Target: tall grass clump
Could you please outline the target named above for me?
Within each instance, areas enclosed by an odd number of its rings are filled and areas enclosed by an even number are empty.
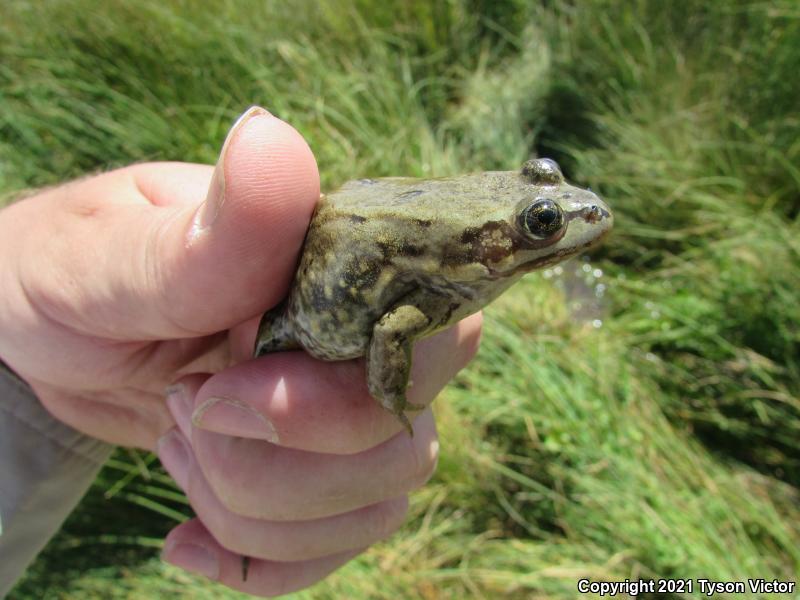
[[[529,276],[488,309],[481,355],[436,402],[443,449],[436,478],[413,496],[410,522],[400,532],[299,597],[306,598],[573,598],[577,579],[696,578],[739,581],[749,577],[790,579],[800,572],[800,248],[800,129],[795,78],[800,66],[800,11],[791,2],[685,1],[680,8],[647,0],[531,3],[516,1],[266,3],[232,0],[209,10],[189,2],[60,0],[42,5],[9,1],[0,29],[0,192],[5,195],[130,162],[163,159],[212,162],[229,124],[248,104],[260,103],[301,130],[317,156],[326,189],[352,177],[390,175],[435,176],[475,170],[516,168],[530,153],[555,157],[572,180],[601,193],[616,214],[615,234],[589,261]],[[119,452],[62,531],[11,595],[19,598],[62,597],[233,597],[237,595],[158,563],[158,539],[191,511],[152,457]]]
[[[770,7],[726,2],[709,11],[698,4],[680,23],[671,11],[652,11],[652,5],[644,3],[636,9],[607,6],[599,23],[576,11],[560,18],[573,18],[566,36],[576,41],[563,52],[570,86],[591,77],[601,82],[627,82],[616,92],[616,83],[599,83],[605,93],[592,99],[597,129],[592,146],[573,145],[570,152],[580,175],[605,190],[623,220],[612,253],[617,264],[635,265],[643,274],[635,281],[622,284],[629,291],[615,309],[639,348],[658,357],[648,363],[671,401],[664,407],[678,421],[691,427],[713,448],[735,455],[764,470],[798,485],[800,339],[797,302],[799,253],[798,235],[800,127],[790,89],[775,69],[800,67],[800,49],[789,42],[800,38],[800,20]],[[610,23],[627,23],[636,12],[650,14],[649,27],[611,28]],[[575,51],[593,58],[587,62],[570,59]],[[600,37],[587,34],[599,26],[606,33]]]

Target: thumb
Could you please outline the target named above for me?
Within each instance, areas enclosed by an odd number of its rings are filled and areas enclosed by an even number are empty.
[[[248,321],[286,296],[311,215],[319,197],[319,177],[312,152],[296,130],[260,108],[246,111],[229,133],[209,186],[209,167],[184,163],[151,163],[120,169],[46,190],[0,211],[0,289],[0,356],[29,378],[47,366],[49,380],[72,381],[85,386],[87,368],[106,375],[120,371],[120,359],[146,361],[162,350],[160,345],[140,345],[146,341],[202,337]],[[205,341],[190,340],[159,358],[180,356],[181,361],[208,348]]]
[[[156,300],[155,307],[161,317],[156,337],[201,335],[225,329],[254,316],[279,302],[288,290],[311,216],[319,196],[319,177],[315,160],[307,144],[296,130],[259,107],[253,107],[243,114],[229,132],[214,171],[205,201],[199,206],[183,206],[158,229],[153,262],[157,275],[150,279],[156,288],[145,295]]]

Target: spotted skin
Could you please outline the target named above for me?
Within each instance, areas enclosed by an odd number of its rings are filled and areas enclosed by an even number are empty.
[[[353,180],[332,194],[322,197],[312,219],[293,284],[285,302],[263,315],[256,342],[255,356],[301,348],[316,358],[331,361],[367,356],[367,385],[372,396],[412,433],[405,411],[416,409],[406,401],[413,343],[483,308],[529,271],[558,263],[597,244],[612,228],[613,218],[607,206],[592,192],[566,184],[557,163],[548,159],[527,160],[520,171],[490,172],[427,180],[399,178]]]

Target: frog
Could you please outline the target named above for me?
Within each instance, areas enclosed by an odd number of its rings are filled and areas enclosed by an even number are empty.
[[[365,357],[367,386],[370,395],[385,409],[395,415],[410,436],[414,433],[407,413],[425,408],[407,400],[414,343],[450,326],[488,305],[528,272],[556,264],[598,245],[612,229],[613,217],[607,205],[594,192],[567,183],[557,162],[546,157],[527,160],[518,171],[491,171],[431,179],[395,177],[351,180],[334,192],[321,196],[312,216],[292,284],[285,299],[261,318],[254,349],[255,358],[278,351],[303,350],[319,360],[334,361]]]

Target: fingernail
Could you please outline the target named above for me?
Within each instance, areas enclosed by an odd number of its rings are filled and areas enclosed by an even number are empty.
[[[176,421],[182,418],[187,418],[191,413],[191,408],[185,386],[179,383],[165,387],[166,402],[171,413]]]
[[[191,543],[177,543],[175,544],[166,546],[162,554],[162,559],[169,563],[189,571],[203,575],[213,580],[217,580],[219,576],[219,563],[216,556],[206,548],[197,544]]]
[[[190,237],[194,238],[211,225],[217,218],[225,199],[225,167],[226,157],[231,141],[239,130],[254,117],[271,114],[263,108],[258,106],[252,106],[240,116],[228,132],[213,174],[206,199],[196,212]]]
[[[176,429],[172,429],[158,439],[157,446],[157,451],[160,461],[180,487],[185,490],[188,483],[188,472],[190,464],[190,459],[189,450],[180,432]]]
[[[211,397],[197,408],[192,416],[192,422],[196,427],[235,436],[262,439],[274,443],[278,443],[278,437],[274,427],[264,415],[255,411],[245,403],[235,400]]]

